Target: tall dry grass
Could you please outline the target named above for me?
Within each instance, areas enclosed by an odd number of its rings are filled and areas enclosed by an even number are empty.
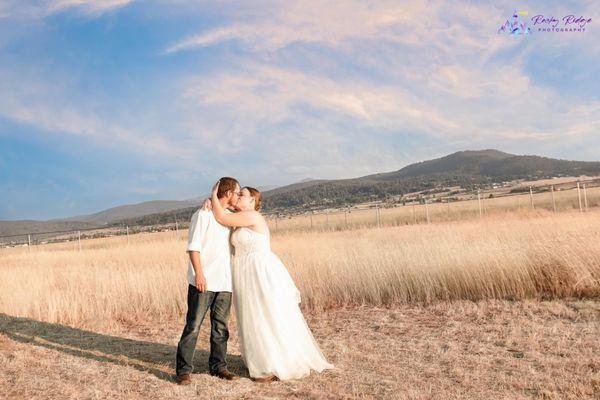
[[[438,300],[516,299],[542,297],[594,297],[600,295],[600,212],[584,214],[575,213],[556,216],[524,213],[520,216],[513,214],[500,217],[485,218],[481,221],[458,222],[329,233],[280,235],[275,247],[283,257],[301,285],[309,306],[315,308],[353,304],[427,303]]]
[[[546,297],[594,297],[600,295],[600,211],[585,213],[513,213],[476,220],[329,232],[283,232],[273,235],[272,247],[288,267],[302,293],[303,307],[313,310],[362,304],[389,305],[396,303],[432,302],[438,300],[501,298],[515,299]],[[85,240],[81,252],[71,243],[32,247],[30,254],[25,248],[0,250],[0,313],[77,326],[106,325],[150,319],[169,320],[185,313],[186,274],[185,232],[133,235],[128,242],[125,238]]]

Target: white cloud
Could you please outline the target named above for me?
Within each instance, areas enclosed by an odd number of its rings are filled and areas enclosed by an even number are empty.
[[[223,151],[242,154],[262,142],[282,142],[279,138],[286,135],[281,130],[282,126],[295,134],[320,132],[303,142],[295,138],[296,146],[283,141],[289,150],[281,148],[278,152],[292,153],[331,134],[340,134],[338,145],[350,142],[359,136],[370,145],[378,142],[385,153],[385,143],[397,132],[409,132],[443,140],[472,143],[517,141],[560,144],[583,137],[589,137],[600,129],[599,120],[590,117],[597,114],[599,103],[574,104],[561,100],[560,95],[551,89],[534,86],[519,68],[491,68],[485,74],[477,69],[456,65],[442,68],[441,77],[451,74],[451,79],[431,78],[431,86],[421,92],[434,94],[423,99],[402,86],[379,85],[364,81],[341,81],[259,64],[250,64],[244,70],[197,77],[185,80],[182,91],[183,115],[193,115],[188,121],[190,130],[204,139],[224,139]],[[311,150],[317,154],[323,153],[328,146],[325,144]],[[341,131],[341,126],[351,125],[356,132]]]
[[[579,140],[589,143],[599,130],[600,103],[572,96],[566,98],[554,87],[541,85],[526,72],[525,65],[537,53],[559,45],[543,38],[526,41],[495,34],[498,25],[513,5],[493,6],[461,2],[347,2],[274,3],[245,12],[230,10],[231,19],[216,27],[180,40],[165,50],[169,57],[178,57],[176,53],[235,41],[245,50],[233,57],[231,52],[215,52],[218,58],[206,62],[214,67],[190,76],[176,76],[177,83],[160,81],[168,86],[165,93],[179,92],[170,110],[156,106],[157,120],[164,120],[165,131],[156,128],[136,109],[124,110],[131,118],[121,118],[111,98],[93,99],[97,108],[77,94],[77,87],[52,88],[51,82],[32,88],[32,80],[10,87],[14,77],[0,80],[0,112],[6,117],[43,128],[49,132],[83,136],[118,146],[129,146],[143,154],[183,159],[200,164],[210,173],[243,171],[242,179],[263,183],[307,177],[347,177],[399,168],[404,164],[470,147],[531,148],[530,154],[563,147]],[[92,15],[126,5],[129,1],[88,2],[65,0],[44,3],[51,12],[73,9]],[[169,99],[154,100],[162,105],[169,103]]]
[[[52,0],[48,2],[46,10],[50,14],[62,11],[71,8],[76,8],[87,14],[99,14],[123,7],[133,2],[133,0]]]
[[[456,129],[456,124],[446,119],[409,94],[391,88],[371,86],[363,82],[347,83],[257,64],[247,70],[197,77],[183,81],[182,113],[187,122],[188,131],[196,136],[196,140],[211,143],[210,147],[228,159],[244,160],[260,167],[249,170],[254,180],[269,182],[275,177],[293,180],[308,176],[325,177],[349,177],[398,168],[407,161],[417,161],[419,155],[431,149],[423,143],[421,149],[408,149],[391,143],[399,127],[410,131],[426,127],[433,134],[449,127]]]
[[[54,135],[70,135],[95,141],[105,147],[121,149],[126,145],[131,152],[148,156],[185,156],[187,150],[170,141],[168,135],[148,128],[142,121],[135,121],[139,124],[134,126],[120,121],[116,111],[117,105],[109,106],[109,112],[102,111],[97,103],[104,103],[108,100],[99,98],[91,99],[78,92],[74,82],[70,81],[66,76],[56,73],[50,75],[54,79],[40,79],[35,68],[23,67],[17,72],[0,66],[0,116],[24,124],[30,125]]]
[[[166,49],[167,54],[198,47],[215,45],[228,40],[238,40],[256,51],[275,51],[294,43],[318,43],[336,47],[351,46],[351,41],[357,39],[387,40],[399,43],[418,43],[420,39],[419,34],[424,32],[426,28],[419,23],[431,18],[436,7],[432,4],[410,0],[400,5],[394,1],[383,1],[372,3],[357,1],[331,2],[311,1],[271,4],[262,8],[258,7],[252,15],[257,15],[252,22],[237,22],[224,27],[219,27],[184,39]]]
[[[546,48],[561,49],[574,44],[539,37],[528,41],[496,34],[497,27],[514,6],[508,2],[492,6],[459,1],[443,2],[380,2],[372,3],[347,1],[338,3],[306,2],[259,8],[249,19],[233,12],[232,21],[184,39],[165,49],[168,54],[210,46],[234,40],[250,52],[242,58],[231,58],[226,64],[233,67],[200,77],[185,80],[184,98],[190,103],[189,111],[195,115],[190,124],[213,136],[236,136],[236,149],[242,149],[239,131],[251,137],[257,133],[274,139],[280,134],[277,127],[285,123],[313,130],[306,118],[306,108],[317,111],[323,132],[338,132],[343,124],[351,125],[355,132],[377,132],[377,141],[384,144],[394,132],[407,132],[451,143],[502,145],[517,145],[557,148],[577,138],[589,140],[598,129],[598,121],[592,117],[596,104],[574,96],[564,96],[558,88],[536,84],[525,71],[525,64]],[[233,122],[221,124],[210,122],[221,118]],[[560,13],[565,6],[546,6]],[[589,41],[589,34],[581,43]]]
[[[89,16],[97,16],[102,14],[131,4],[135,0],[34,0],[30,1],[12,0],[3,0],[0,4],[0,19],[13,17],[18,18],[31,18],[35,19],[44,17],[69,10],[75,10]]]

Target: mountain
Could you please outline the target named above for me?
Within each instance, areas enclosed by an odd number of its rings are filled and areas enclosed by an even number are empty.
[[[286,212],[327,207],[339,207],[416,192],[427,194],[439,192],[445,187],[459,186],[468,191],[493,183],[523,179],[529,180],[565,176],[600,175],[600,162],[590,162],[562,160],[532,155],[516,155],[492,149],[471,151],[461,151],[439,158],[411,164],[395,171],[373,174],[355,178],[326,180],[307,178],[295,183],[279,187],[267,186],[257,187],[263,192],[265,212]],[[120,224],[155,224],[187,220],[208,195],[203,195],[190,200],[178,201],[152,201],[116,207],[96,213],[49,221],[0,221],[0,235],[57,230],[73,230]]]
[[[23,220],[18,221],[0,221],[0,236],[25,235],[32,233],[52,232],[63,231],[72,231],[88,229],[99,227],[100,225],[94,223],[75,221],[45,221]]]
[[[286,193],[291,191],[304,189],[312,187],[320,183],[331,182],[327,180],[322,180],[314,179],[316,180],[310,179],[312,180],[304,180],[291,184],[284,186],[278,187],[274,189],[266,191],[263,191],[263,197],[273,196],[273,195],[282,193]]]
[[[103,227],[107,225],[116,223],[122,220],[135,218],[150,214],[166,212],[174,210],[192,207],[196,207],[202,202],[198,199],[178,201],[165,201],[161,200],[144,202],[136,204],[118,206],[96,213],[46,221],[21,220],[17,221],[0,221],[0,236],[9,235],[18,235],[30,233],[34,233],[77,230],[82,230]]]
[[[21,220],[17,221],[0,221],[0,236],[59,231],[71,231],[105,227],[111,225],[127,224],[134,225],[137,220],[144,220],[144,216],[151,216],[149,220],[159,223],[168,222],[173,222],[177,216],[179,210],[196,210],[210,194],[204,194],[192,199],[179,201],[175,200],[156,200],[114,207],[96,213],[46,221]],[[269,186],[259,186],[258,190],[267,191],[276,188],[273,184]]]
[[[112,225],[126,225],[130,226],[145,225],[152,225],[171,224],[177,221],[189,221],[192,215],[209,196],[208,194],[200,196],[195,200],[195,204],[190,207],[174,209],[169,211],[148,214],[141,216],[133,217],[120,220],[111,224]],[[277,186],[271,185],[269,186],[258,186],[255,188],[264,193],[271,191],[277,190]],[[242,181],[242,187],[244,186]]]
[[[265,193],[265,211],[288,211],[300,208],[339,207],[372,200],[381,200],[391,196],[396,196],[419,191],[434,193],[444,187],[459,186],[469,191],[496,182],[510,181],[520,179],[538,179],[562,176],[600,175],[600,162],[590,162],[561,160],[531,155],[515,155],[492,149],[474,151],[460,151],[444,157],[412,164],[396,171],[375,174],[349,179],[327,180],[315,180],[283,187]]]
[[[405,167],[397,171],[386,173],[366,176],[358,179],[393,180],[400,178],[409,178],[419,176],[451,172],[469,175],[482,174],[482,168],[491,163],[500,163],[510,158],[519,156],[491,149],[478,151],[465,151],[457,152],[441,158],[416,163]]]
[[[118,221],[156,213],[164,212],[197,206],[201,203],[200,199],[205,197],[200,197],[195,199],[179,201],[158,200],[114,207],[97,213],[86,215],[82,215],[71,217],[64,219],[52,220],[48,222],[61,222],[66,221],[71,222],[75,221],[99,224],[109,224]]]
[[[600,170],[600,162],[588,162],[563,160],[531,155],[514,155],[496,150],[490,149],[478,151],[461,151],[436,159],[412,164],[397,171],[388,173],[371,175],[357,179],[364,180],[392,180],[412,178],[422,176],[451,175],[462,175],[476,177],[486,177],[498,180],[507,180],[537,178],[548,178],[554,176],[577,176],[585,174],[597,174]]]
[[[303,179],[297,182],[298,183],[304,183],[309,182],[315,180],[312,178],[307,178]]]

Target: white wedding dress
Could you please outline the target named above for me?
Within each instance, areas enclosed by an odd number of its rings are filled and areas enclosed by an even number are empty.
[[[299,308],[300,293],[283,263],[270,249],[270,236],[244,227],[235,229],[230,240],[235,248],[232,273],[233,279],[233,296],[242,356],[252,378],[274,375],[282,380],[302,378],[310,374],[311,369],[319,372],[333,367],[325,358],[314,338]]]

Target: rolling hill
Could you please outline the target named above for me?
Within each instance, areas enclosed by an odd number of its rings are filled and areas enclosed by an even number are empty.
[[[209,194],[204,194],[193,199],[183,200],[156,200],[114,207],[95,213],[45,221],[26,220],[10,221],[0,221],[0,236],[15,235],[21,235],[29,233],[82,230],[123,224],[129,221],[143,220],[145,216],[163,215],[158,219],[165,220],[164,215],[175,215],[180,210],[196,209]],[[259,187],[259,190],[270,190],[275,186]],[[173,222],[175,218],[169,217],[169,222]]]
[[[307,179],[281,187],[261,187],[265,199],[264,210],[268,212],[285,212],[327,207],[338,207],[421,191],[433,193],[441,187],[459,186],[467,190],[472,190],[492,183],[522,179],[530,180],[563,176],[600,175],[600,162],[562,160],[532,155],[516,155],[492,149],[471,151],[461,151],[439,158],[415,163],[394,171],[347,179]],[[203,195],[194,199],[179,201],[150,201],[137,204],[120,206],[92,214],[51,221],[0,221],[0,235],[18,234],[36,231],[79,229],[124,224],[135,225],[140,224],[145,225],[187,220],[207,195]]]
[[[165,200],[149,201],[136,204],[126,205],[114,207],[94,214],[76,216],[61,220],[54,221],[77,221],[103,225],[108,224],[126,219],[138,217],[151,214],[169,211],[197,206],[201,201],[200,197],[196,199],[177,201],[171,201]]]
[[[399,195],[419,191],[432,191],[442,186],[458,186],[470,190],[496,182],[510,181],[518,179],[537,179],[563,176],[600,175],[600,162],[590,162],[561,160],[531,155],[515,155],[491,149],[487,150],[457,152],[444,157],[412,164],[396,171],[375,174],[351,179],[331,180],[316,180],[300,185],[285,186],[265,193],[265,209],[271,211],[288,210],[303,207],[343,206],[371,200],[380,200],[392,195]]]

